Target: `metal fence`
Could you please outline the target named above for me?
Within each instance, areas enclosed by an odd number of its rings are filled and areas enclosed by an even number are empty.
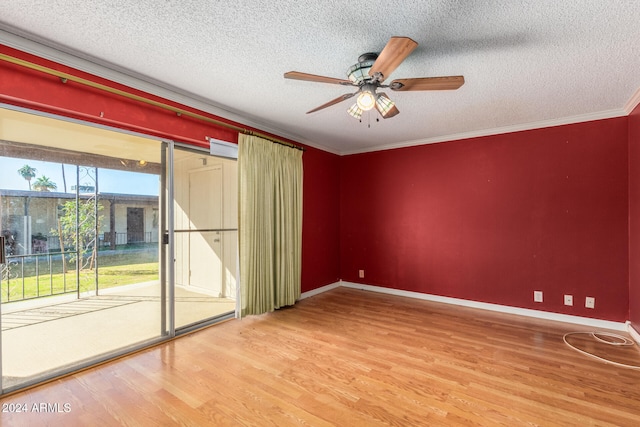
[[[88,291],[93,281],[88,278],[86,285],[87,289],[81,289],[79,273],[75,260],[77,253],[74,248],[66,248],[61,251],[59,236],[40,236],[33,241],[31,254],[14,255],[8,250],[4,265],[0,263],[0,299],[2,303],[39,298],[43,297]],[[132,245],[140,245],[157,243],[157,234],[150,232],[124,233],[108,232],[98,236],[98,248],[100,252],[112,249],[125,248]],[[91,250],[93,245],[85,249]]]
[[[0,269],[1,297],[2,303],[78,292],[78,283],[75,264],[71,259],[77,254],[73,251],[62,254],[51,252],[42,254],[20,255],[8,255]]]
[[[114,232],[106,232],[99,236],[100,246],[104,247],[128,245],[130,244],[149,243],[157,243],[157,238],[154,238],[154,233],[150,232],[126,232],[122,233]]]

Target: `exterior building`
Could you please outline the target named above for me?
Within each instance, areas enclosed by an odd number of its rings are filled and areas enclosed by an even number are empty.
[[[0,189],[0,201],[1,233],[6,239],[7,255],[22,255],[34,253],[56,252],[60,249],[59,238],[59,219],[63,213],[63,207],[66,202],[76,200],[76,195],[72,193],[28,191]],[[158,197],[154,196],[108,193],[98,193],[99,218],[97,234],[101,247],[113,249],[120,245],[140,243],[158,243]],[[93,194],[80,194],[79,199],[91,203],[93,199]]]

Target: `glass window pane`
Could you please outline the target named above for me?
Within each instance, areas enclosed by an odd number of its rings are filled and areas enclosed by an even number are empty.
[[[236,292],[237,229],[237,190],[236,161],[212,156],[206,153],[180,149],[175,149],[174,179],[175,293],[176,329],[235,312]]]

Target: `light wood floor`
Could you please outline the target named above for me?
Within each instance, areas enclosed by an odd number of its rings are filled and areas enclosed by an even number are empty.
[[[0,413],[0,425],[114,425],[149,426],[176,425],[283,426],[294,425],[317,426],[432,426],[443,425],[640,426],[640,371],[621,368],[586,357],[568,347],[561,339],[565,333],[589,328],[342,288],[337,289],[302,301],[293,308],[242,320],[229,321],[119,360],[2,399],[2,404],[26,404],[27,413]],[[628,355],[616,355],[617,360],[640,364],[640,353],[635,345]],[[33,413],[43,403],[62,412]]]

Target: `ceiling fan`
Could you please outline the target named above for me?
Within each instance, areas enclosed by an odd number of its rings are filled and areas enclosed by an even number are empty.
[[[307,112],[307,114],[318,111],[353,97],[357,95],[356,102],[347,111],[352,117],[359,119],[364,111],[372,110],[374,106],[384,119],[396,116],[399,112],[392,100],[383,92],[377,92],[377,88],[388,88],[394,91],[453,90],[458,88],[464,84],[464,76],[428,77],[400,79],[393,80],[388,86],[382,83],[418,45],[415,41],[407,37],[392,37],[380,53],[363,53],[358,59],[358,63],[350,67],[347,72],[348,80],[291,71],[284,74],[284,78],[359,87],[356,92],[345,94]]]

